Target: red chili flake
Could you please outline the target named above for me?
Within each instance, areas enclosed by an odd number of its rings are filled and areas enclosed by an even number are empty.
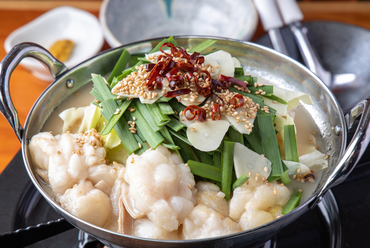
[[[181,47],[177,47],[177,48],[181,53],[181,55],[179,57],[187,59],[189,61],[191,59],[191,55],[189,55],[185,49]]]
[[[156,64],[152,63],[149,63],[145,65],[146,71],[149,72],[154,68]]]
[[[220,103],[217,103],[217,100],[220,100],[221,104],[222,102],[221,106],[224,106],[225,104],[224,100],[217,94],[211,94],[210,97],[212,101],[218,104]],[[216,99],[213,98],[216,97]]]
[[[241,87],[246,88],[247,86],[247,84],[243,81],[237,79],[233,77],[228,77],[221,74],[219,76],[219,81],[224,82],[224,81],[226,82],[230,82],[232,84],[236,84]]]
[[[188,94],[192,91],[189,89],[181,89],[179,90],[169,91],[165,94],[163,95],[166,97],[174,97],[186,94]]]
[[[177,75],[170,78],[172,79],[169,83],[169,88],[172,90],[178,89],[182,87],[184,84],[184,79],[182,75]]]
[[[212,78],[211,88],[217,91],[217,92],[221,92],[222,89],[229,89],[231,85],[231,83],[227,81],[223,81],[221,82],[217,80],[213,79]]]
[[[163,62],[159,62],[159,64],[158,62],[150,72],[148,76],[148,79],[145,85],[149,87],[155,87],[151,85],[155,84],[155,81],[157,77],[158,77],[161,70],[162,70]]]
[[[221,106],[220,104],[216,104],[212,106],[211,112],[212,120],[220,120],[222,116],[221,115]]]
[[[201,121],[199,122],[203,122],[207,120],[206,119],[207,114],[205,110],[206,109],[200,108],[197,110],[197,115],[196,120]]]
[[[211,76],[209,72],[205,70],[201,71],[200,71],[198,75],[203,78],[204,85],[200,85],[199,80],[200,79],[196,80],[195,79],[195,83],[197,88],[198,93],[207,97],[208,96],[211,94],[211,85],[212,81]]]
[[[181,72],[181,69],[180,69],[176,67],[174,68],[170,71],[165,74],[166,78],[167,76],[168,81],[174,80],[172,78],[173,76],[179,74],[177,73]]]
[[[164,63],[163,68],[160,74],[163,76],[174,68],[175,64],[175,63],[171,57],[167,57]]]
[[[194,52],[190,57],[190,59],[188,61],[192,64],[200,64],[204,63],[204,57],[199,54],[201,53]]]
[[[190,121],[192,120],[196,117],[197,111],[199,108],[199,106],[195,105],[191,105],[187,106],[184,110],[184,115],[186,119]],[[188,112],[190,112],[191,116],[189,116]]]
[[[167,56],[174,56],[179,57],[181,54],[174,44],[167,42],[165,42],[165,44],[164,42],[160,48],[160,50],[165,56],[169,57]],[[163,47],[169,47],[171,52],[172,53],[167,53],[162,50]]]
[[[163,77],[159,76],[157,76],[156,81],[156,85],[157,87],[156,88],[162,89],[163,85],[162,80],[163,82]]]
[[[178,61],[176,65],[177,65],[177,67],[185,71],[192,72],[196,72],[198,71],[198,67],[193,65],[189,63]]]
[[[234,95],[234,97],[230,99],[230,105],[234,105],[235,110],[236,109],[243,106],[244,104],[244,98],[241,94],[238,94]]]
[[[190,121],[195,119],[201,122],[207,121],[206,120],[206,118],[207,114],[205,110],[205,109],[198,107],[200,106],[194,105],[188,105],[184,110],[184,114],[185,118]],[[191,116],[188,115],[189,111]]]

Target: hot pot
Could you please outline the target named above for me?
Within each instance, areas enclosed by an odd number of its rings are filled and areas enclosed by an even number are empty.
[[[325,171],[313,195],[304,203],[289,213],[269,223],[250,230],[230,235],[212,238],[195,240],[154,240],[134,237],[109,231],[80,220],[60,207],[53,199],[53,194],[51,190],[38,175],[32,162],[28,146],[30,138],[39,132],[47,119],[57,106],[63,102],[66,98],[91,81],[91,73],[109,75],[124,48],[131,53],[141,53],[149,52],[162,38],[137,42],[106,51],[82,63],[71,69],[67,69],[64,64],[55,59],[45,48],[33,43],[21,43],[14,47],[5,57],[0,65],[0,80],[1,100],[0,109],[9,122],[21,142],[22,152],[25,167],[31,180],[37,189],[50,205],[71,224],[98,239],[109,247],[248,247],[255,247],[264,243],[285,226],[292,222],[308,210],[315,207],[330,188],[342,182],[352,170],[366,149],[370,137],[369,133],[370,109],[368,100],[361,101],[344,116],[340,107],[334,96],[319,78],[305,67],[288,57],[268,48],[248,42],[215,37],[183,36],[174,37],[180,46],[190,47],[210,38],[219,40],[213,45],[218,49],[224,49],[239,59],[243,67],[250,70],[259,77],[270,81],[281,87],[307,93],[311,96],[314,104],[305,107],[311,116],[322,139],[321,151],[329,155],[329,166]],[[12,72],[21,60],[26,57],[33,57],[44,63],[56,79],[43,93],[38,99],[32,108],[23,127],[19,123],[17,112],[12,102],[9,90],[9,83]],[[347,143],[347,133],[354,133],[351,140]]]

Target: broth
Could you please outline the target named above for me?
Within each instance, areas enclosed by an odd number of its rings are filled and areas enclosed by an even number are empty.
[[[312,152],[316,149],[315,146],[319,148],[321,145],[320,138],[315,124],[308,111],[304,108],[303,104],[299,106],[290,112],[294,119],[297,131],[297,140],[299,156]],[[77,108],[87,106],[95,99],[90,93],[93,86],[92,83],[89,83],[82,87],[76,92],[70,96],[55,109],[46,122],[42,129],[43,132],[49,132],[51,131],[55,134],[61,134],[62,132],[63,122],[59,115],[62,111],[73,107]],[[299,181],[293,180],[292,181],[288,188],[300,188],[303,190],[301,204],[308,200],[315,190],[321,179],[323,171],[314,172],[315,179],[315,183],[303,183]],[[311,143],[315,140],[315,144]]]

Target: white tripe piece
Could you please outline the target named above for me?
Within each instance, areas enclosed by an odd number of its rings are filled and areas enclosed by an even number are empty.
[[[197,205],[202,204],[216,211],[226,217],[229,215],[229,207],[228,203],[224,197],[225,197],[225,195],[220,189],[217,185],[211,182],[199,181],[195,186],[195,187],[198,191],[196,195],[197,201]]]
[[[184,222],[182,232],[184,239],[194,239],[209,238],[226,235],[242,231],[242,230],[238,223],[235,222],[228,217],[224,217],[223,215],[216,211],[202,204],[199,204],[194,208],[186,218]]]
[[[72,188],[67,190],[64,195],[61,196],[60,201],[62,207],[72,214],[81,219],[92,224],[97,226],[104,227],[110,220],[112,212],[112,208],[109,196],[102,191],[98,189],[96,189],[90,181],[83,181],[76,185]]]
[[[230,216],[233,220],[238,222],[243,230],[248,230],[267,223],[273,220],[280,215],[283,209],[290,197],[292,192],[287,187],[276,182],[272,182],[267,185],[261,183],[255,187],[250,185],[245,184],[235,189],[233,193],[233,196],[230,201]]]
[[[46,172],[51,188],[55,195],[56,201],[60,203],[68,211],[80,218],[96,225],[103,227],[111,220],[112,208],[109,196],[118,174],[122,166],[116,163],[107,165],[105,160],[106,152],[100,139],[100,134],[93,129],[84,133],[76,134],[66,133],[54,136],[50,133],[42,132],[32,137],[29,147],[31,156],[37,167]]]
[[[152,221],[147,218],[141,218],[134,221],[133,230],[133,236],[145,238],[155,239],[159,239],[176,240],[180,237],[178,237],[178,232],[176,231],[169,232],[162,228],[155,225]]]
[[[124,179],[129,186],[128,191],[124,197],[126,197],[126,202],[125,207],[128,208],[128,212],[134,213],[138,216],[146,216],[157,226],[169,232],[176,230],[193,208],[196,202],[195,195],[196,193],[194,177],[189,168],[181,160],[178,154],[172,153],[166,148],[162,146],[158,146],[155,150],[147,150],[139,156],[133,154],[127,159],[126,166],[126,171],[124,175]]]

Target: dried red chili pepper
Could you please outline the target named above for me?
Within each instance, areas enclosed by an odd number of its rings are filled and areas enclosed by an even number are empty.
[[[235,109],[236,109],[243,106],[244,104],[244,98],[241,94],[237,94],[233,96],[230,100],[230,105],[233,105]]]
[[[159,64],[158,62],[150,72],[148,76],[148,77],[147,81],[145,85],[149,87],[155,87],[151,85],[155,84],[155,81],[157,77],[158,77],[161,70],[162,70],[163,62],[159,62]]]
[[[216,104],[212,106],[211,112],[212,120],[220,120],[222,116],[221,115],[221,106],[220,104]]]
[[[159,48],[162,53],[166,56],[172,56],[170,57],[174,56],[179,57],[181,54],[174,44],[168,42],[164,42],[166,43],[163,43],[161,47]],[[164,47],[169,47],[171,52],[171,53],[164,52],[162,49]]]
[[[236,84],[241,87],[246,88],[247,86],[248,85],[244,82],[233,77],[228,77],[224,75],[220,74],[219,77],[219,81],[222,82],[230,82],[232,84]]]
[[[200,107],[197,111],[196,121],[197,120],[201,122],[207,121],[206,120],[207,114],[205,110],[206,109],[201,108]]]
[[[218,101],[218,99],[221,103],[221,106],[224,106],[225,104],[224,100],[217,94],[211,94],[210,97],[213,102],[219,104]],[[216,99],[213,98],[216,97]]]
[[[199,109],[199,106],[195,105],[191,105],[187,106],[184,110],[184,115],[186,119],[190,121],[195,119],[193,118],[195,118],[197,114],[197,110]],[[189,111],[191,115],[189,118],[188,113]]]
[[[219,80],[212,79],[211,88],[218,92],[221,92],[223,88],[224,89],[229,89],[231,85],[231,83],[226,81],[221,81],[223,82],[217,81]]]
[[[198,67],[193,65],[192,64],[180,61],[178,61],[176,65],[179,68],[185,71],[192,72],[196,72],[198,71]]]
[[[162,70],[160,74],[162,75],[160,76],[163,76],[174,68],[175,64],[175,63],[171,57],[167,57],[164,63]]]
[[[165,94],[163,95],[166,97],[174,97],[186,94],[188,94],[192,91],[189,89],[178,89],[180,90],[169,91]]]
[[[194,105],[188,105],[184,110],[184,115],[186,119],[190,121],[195,119],[201,122],[207,121],[206,120],[207,114],[205,110],[205,109],[198,107],[200,106]],[[191,116],[189,116],[188,112],[190,112]]]
[[[201,71],[200,71],[198,75],[202,78],[203,78],[203,85],[201,85],[199,79],[194,81],[196,82],[195,83],[198,93],[207,97],[208,96],[211,94],[211,88],[212,80],[211,76],[209,72],[205,70]]]
[[[168,81],[174,80],[172,78],[173,76],[179,74],[177,73],[181,72],[181,69],[180,69],[176,67],[174,68],[170,71],[165,74],[166,78],[167,76]]]
[[[154,68],[156,64],[152,63],[149,63],[145,65],[145,68],[147,72],[149,72]]]

